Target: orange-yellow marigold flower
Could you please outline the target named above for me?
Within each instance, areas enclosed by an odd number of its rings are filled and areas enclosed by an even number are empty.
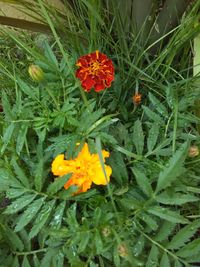
[[[65,160],[64,158],[64,154],[61,154],[56,157],[52,163],[52,171],[54,175],[58,176],[62,176],[69,173],[73,173],[71,177],[64,186],[65,189],[67,189],[71,186],[74,185],[78,187],[77,193],[85,192],[91,187],[92,183],[99,185],[106,185],[110,181],[110,177],[112,170],[110,166],[104,164],[105,169],[106,173],[106,179],[102,169],[98,154],[91,154],[88,147],[88,143],[85,143],[82,149],[78,155],[75,159]],[[105,163],[105,158],[110,156],[108,151],[102,150],[102,154]]]
[[[79,58],[76,64],[79,67],[76,72],[76,77],[81,81],[81,85],[84,90],[88,92],[94,87],[94,91],[98,92],[107,88],[111,86],[111,83],[114,79],[114,67],[112,62],[105,54],[101,53],[98,50],[94,52],[83,56]]]

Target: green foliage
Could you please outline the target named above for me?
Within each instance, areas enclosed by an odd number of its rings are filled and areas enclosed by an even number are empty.
[[[200,260],[199,255],[200,244],[199,233],[200,224],[199,217],[199,155],[195,158],[188,157],[188,152],[191,145],[199,147],[200,141],[198,130],[199,118],[193,111],[196,99],[200,97],[199,89],[195,87],[196,78],[192,77],[191,68],[192,57],[191,48],[191,40],[200,30],[199,26],[193,27],[194,20],[198,21],[199,2],[192,4],[182,19],[178,28],[173,30],[168,38],[163,37],[152,45],[150,37],[144,42],[143,30],[139,33],[131,28],[131,32],[127,32],[119,1],[64,1],[69,13],[61,14],[41,0],[30,9],[42,17],[49,25],[52,35],[49,37],[41,35],[16,34],[8,29],[3,30],[2,45],[6,37],[9,41],[1,52],[0,68],[1,82],[1,102],[3,110],[0,114],[1,149],[0,170],[0,266],[13,267],[47,266],[60,267],[69,266],[76,267],[107,267],[158,266],[169,267],[191,266]],[[109,151],[110,155],[104,160],[112,169],[111,182],[106,186],[93,185],[86,193],[76,194],[77,186],[71,186],[67,191],[63,187],[73,174],[69,173],[61,177],[54,176],[51,169],[52,162],[58,154],[64,154],[66,160],[76,158],[85,142],[88,142],[90,152],[98,154],[100,165],[106,177],[102,150]],[[77,60],[79,56],[98,50],[106,54],[113,60],[115,68],[115,79],[110,88],[98,93],[93,91],[85,93],[75,75]],[[28,64],[37,64],[44,71],[44,80],[38,83],[31,80],[27,72]],[[138,92],[142,94],[142,104],[134,104],[131,97]],[[159,43],[160,47],[154,56],[153,50]],[[42,44],[38,45],[38,38],[42,38]]]

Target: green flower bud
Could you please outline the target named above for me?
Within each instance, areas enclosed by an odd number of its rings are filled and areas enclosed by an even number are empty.
[[[37,65],[30,65],[28,71],[30,76],[34,81],[39,82],[43,80],[44,78],[44,73],[42,69]]]

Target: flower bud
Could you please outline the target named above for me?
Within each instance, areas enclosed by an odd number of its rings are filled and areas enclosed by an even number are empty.
[[[30,76],[34,81],[39,82],[43,80],[44,78],[44,73],[42,69],[37,65],[30,65],[28,71]]]
[[[135,105],[139,105],[140,104],[142,99],[142,95],[138,93],[136,94],[132,97],[133,102]]]
[[[111,231],[109,227],[104,227],[102,230],[102,234],[105,238],[109,236],[111,233]]]
[[[126,245],[127,244],[121,243],[118,247],[118,253],[122,258],[123,256],[123,258],[128,256],[128,249]]]
[[[194,145],[189,148],[188,156],[192,158],[198,156],[199,154],[199,150],[198,146]]]

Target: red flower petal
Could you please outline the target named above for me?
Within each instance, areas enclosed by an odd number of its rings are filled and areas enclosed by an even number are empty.
[[[95,85],[95,81],[93,79],[89,78],[85,79],[82,83],[82,87],[87,91],[91,91],[89,90]]]
[[[101,91],[105,89],[105,85],[102,83],[98,84],[95,84],[94,86],[94,90],[97,92]]]

